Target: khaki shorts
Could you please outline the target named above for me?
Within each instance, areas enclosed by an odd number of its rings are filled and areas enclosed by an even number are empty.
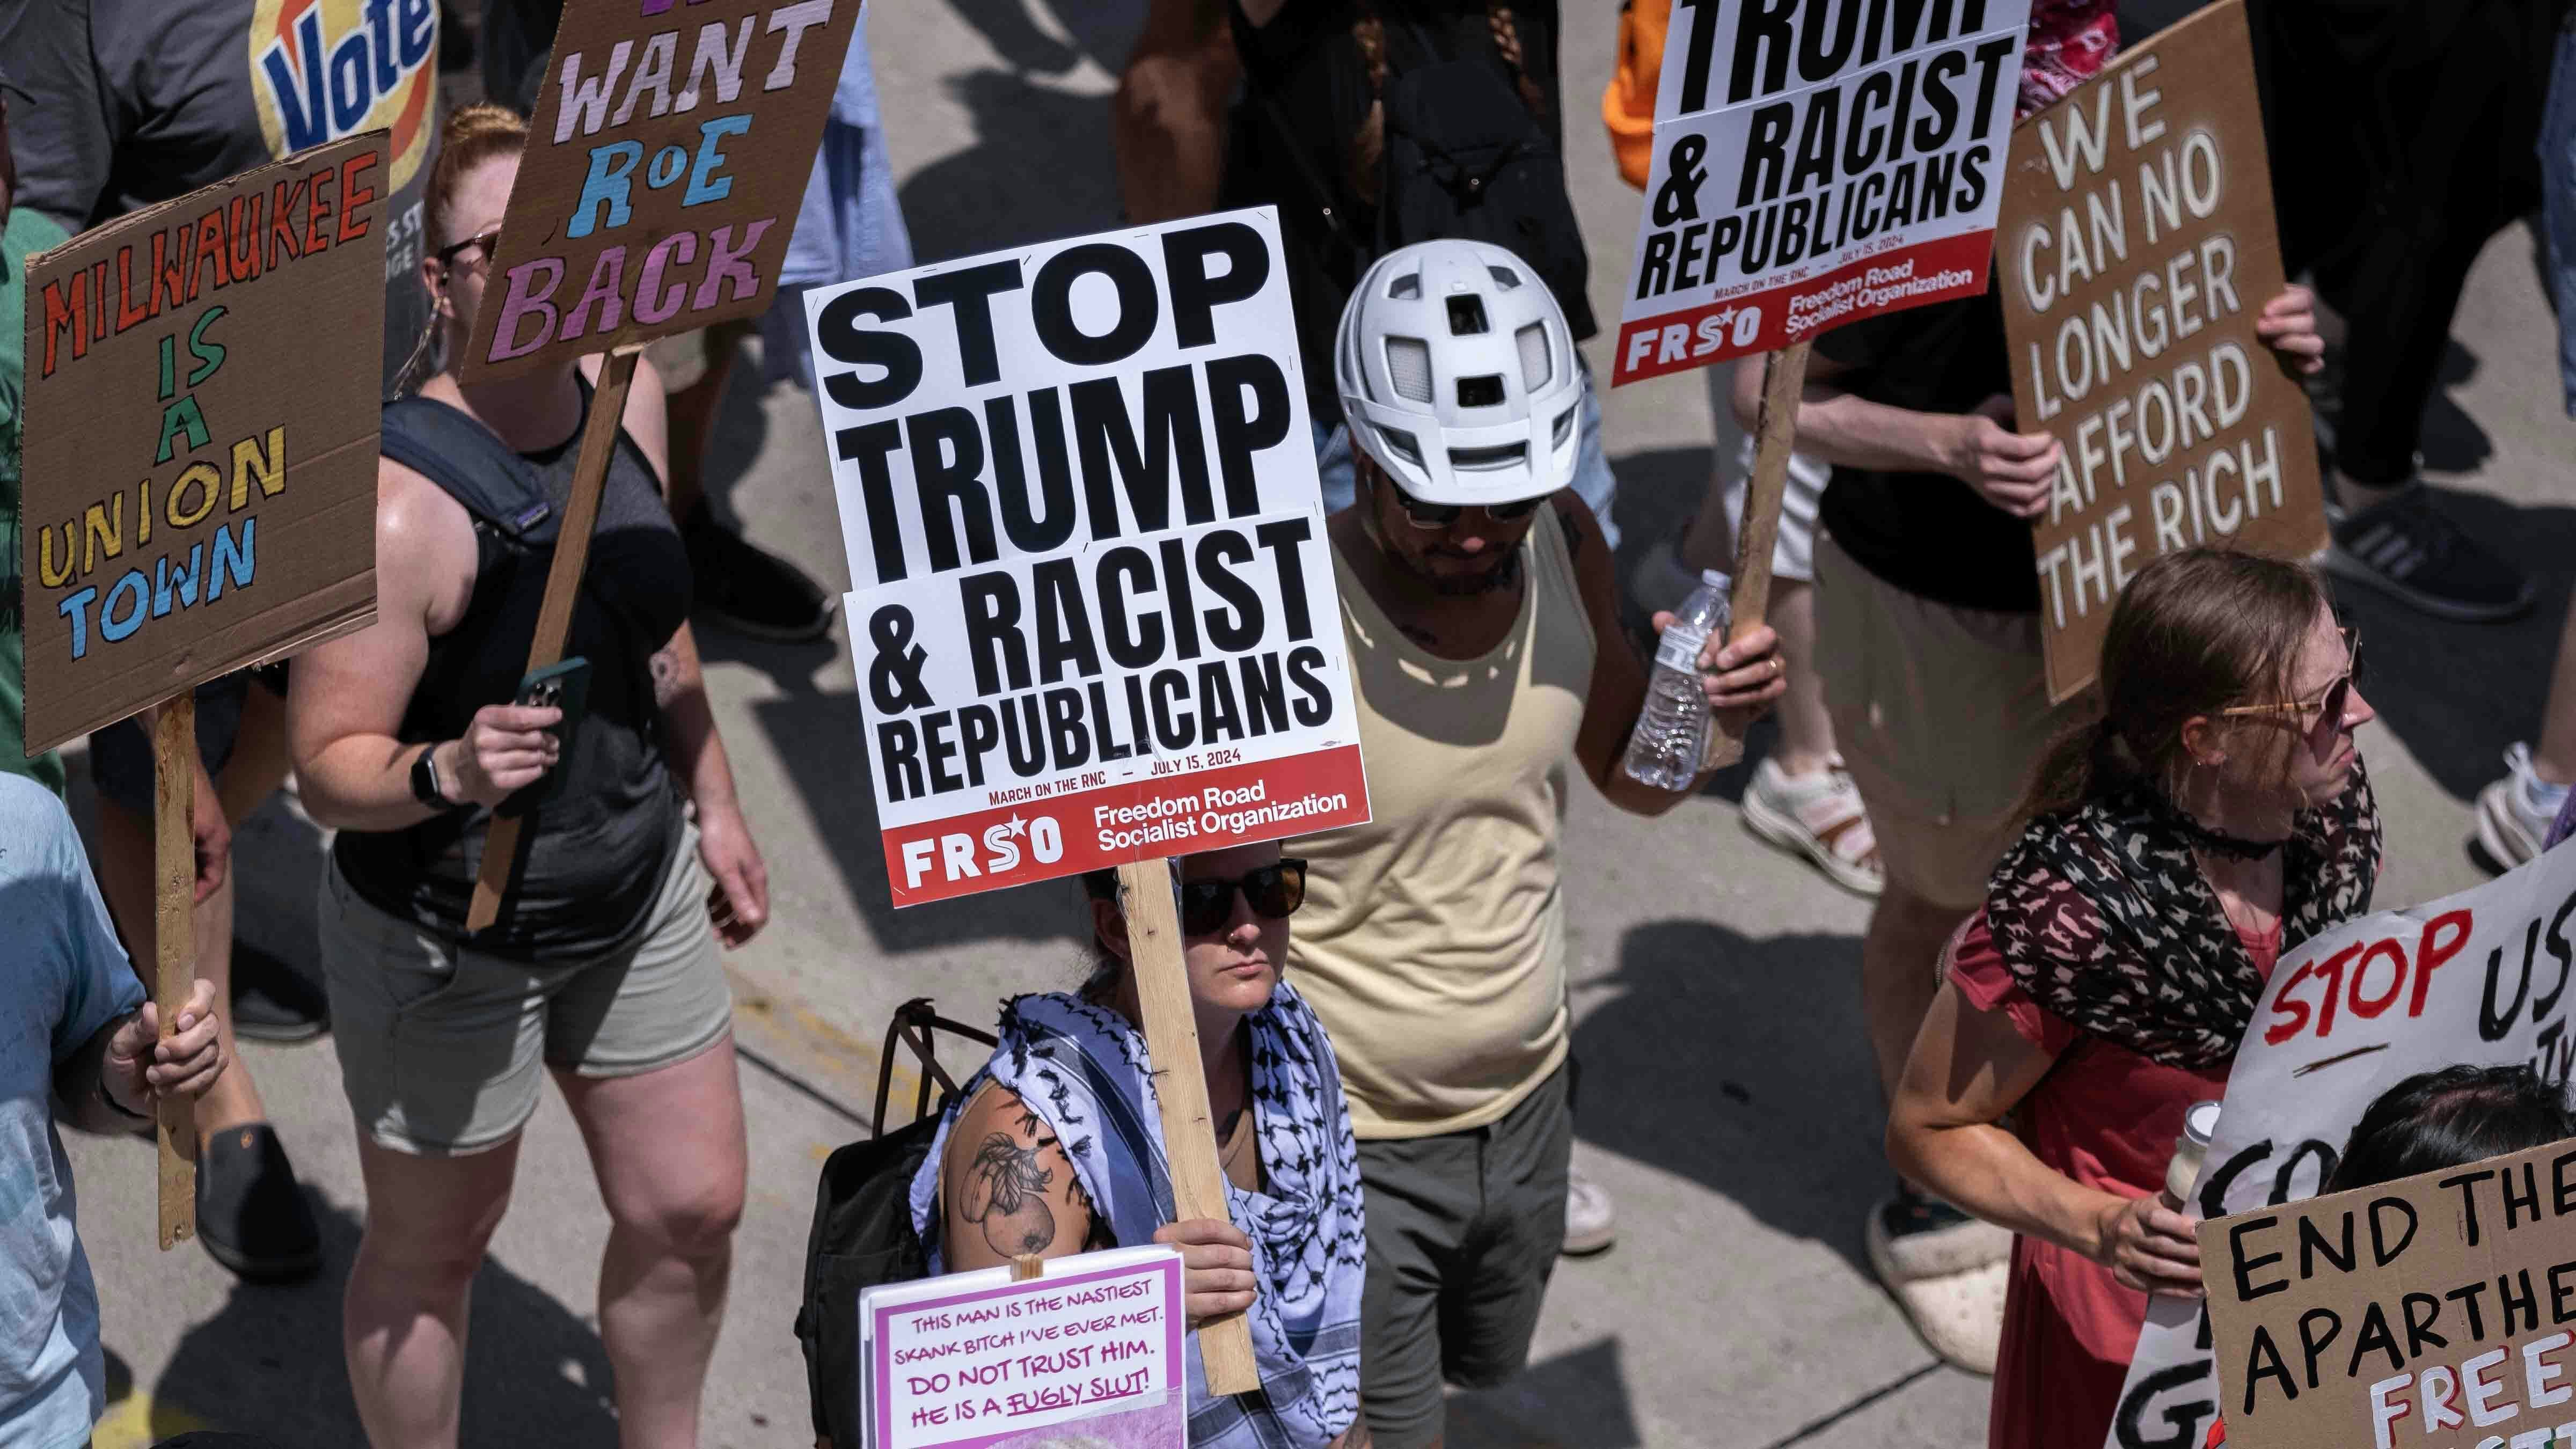
[[[2038,616],[1963,609],[1915,596],[1876,577],[1825,537],[1817,542],[1817,670],[1840,749],[1861,792],[1889,880],[1935,906],[1966,910],[1983,905],[1994,865],[2018,835],[2019,809],[2043,755],[2060,730],[2091,713],[2084,695],[2053,710],[2048,702]]]
[[[722,1040],[730,1025],[731,997],[705,904],[709,888],[690,825],[638,938],[613,954],[587,963],[532,963],[474,952],[375,907],[350,888],[334,864],[325,869],[319,906],[319,934],[345,1093],[363,1130],[381,1146],[422,1156],[464,1155],[496,1146],[517,1134],[533,1114],[548,1067],[590,1078],[639,1075],[688,1060]]]

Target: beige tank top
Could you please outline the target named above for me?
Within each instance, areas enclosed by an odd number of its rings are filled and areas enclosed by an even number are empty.
[[[1292,929],[1291,972],[1331,1034],[1359,1138],[1409,1138],[1466,1130],[1498,1120],[1564,1061],[1568,1028],[1558,847],[1567,780],[1597,647],[1554,508],[1542,508],[1522,547],[1526,582],[1520,616],[1501,644],[1480,658],[1460,661],[1432,656],[1400,634],[1334,551],[1373,820],[1296,841],[1289,850],[1310,860],[1309,896]]]

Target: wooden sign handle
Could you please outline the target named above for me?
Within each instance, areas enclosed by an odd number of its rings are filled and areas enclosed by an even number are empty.
[[[1763,399],[1757,423],[1757,451],[1736,534],[1737,550],[1730,603],[1729,641],[1739,640],[1765,622],[1781,509],[1811,341],[1799,341],[1766,356]],[[1702,768],[1713,769],[1733,765],[1743,757],[1744,735],[1720,723]]]
[[[525,672],[532,673],[561,661],[594,530],[606,475],[622,421],[622,413],[642,344],[629,344],[611,351],[590,407]],[[467,920],[468,932],[484,931],[497,920],[520,853],[522,828],[528,814],[491,819]]]
[[[1119,866],[1121,898],[1149,1053],[1154,1062],[1162,1129],[1178,1219],[1230,1218],[1182,948],[1169,860],[1151,860]],[[1247,1321],[1237,1313],[1206,1321],[1196,1330],[1209,1393],[1220,1395],[1243,1393],[1261,1386]]]
[[[192,822],[197,767],[193,691],[184,691],[157,707],[153,725],[155,765],[155,964],[153,983],[161,1036],[174,1036],[192,993],[195,978],[194,885],[196,874]],[[159,1101],[157,1116],[159,1246],[165,1251],[193,1236],[196,1139],[192,1101],[173,1095]]]

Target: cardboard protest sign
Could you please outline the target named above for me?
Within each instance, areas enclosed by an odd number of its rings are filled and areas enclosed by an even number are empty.
[[[1614,386],[1771,349],[1864,317],[1983,292],[2021,69],[2030,0],[1889,3],[1885,0],[1679,0],[1659,80],[1651,169],[1614,359]]]
[[[28,751],[40,752],[243,666],[285,655],[372,619],[384,251],[380,234],[387,132],[375,131],[318,147],[99,227],[29,261],[21,543]]]
[[[2531,1063],[2545,1080],[2564,1083],[2576,1059],[2576,851],[2561,848],[2478,888],[2420,906],[2375,914],[2310,940],[2279,960],[2232,1068],[2222,1111],[2190,1208],[2209,1220],[2295,1201],[2317,1193],[2363,1111],[2385,1090],[2408,1076],[2457,1064]],[[2221,1401],[2206,1321],[2198,1303],[2154,1297],[2105,1449],[2197,1449]]]
[[[807,293],[823,414],[854,587],[845,602],[893,900],[906,905],[1108,866],[1311,832],[1369,818],[1339,616],[1275,216],[1265,208],[997,253]]]
[[[462,363],[465,381],[479,383],[764,311],[772,298],[861,0],[576,0],[565,7],[491,269],[489,288]]]
[[[2164,553],[2224,539],[2275,557],[2306,558],[2328,541],[2305,394],[2254,333],[2258,313],[2285,285],[2243,3],[2227,0],[2129,50],[2098,76],[2022,127],[2006,177],[1998,268],[2020,428],[2054,433],[2064,449],[2048,514],[2034,525],[2051,699],[2062,702],[2092,682],[2111,605],[2130,575]]]
[[[2576,1267],[2576,1141],[2560,1143],[2273,1209],[2204,1222],[2198,1231],[2230,1449],[2393,1449],[2398,1436],[2431,1449],[2555,1449],[2576,1434]]]
[[[1181,1256],[1173,1248],[1153,1247],[1083,1254],[1048,1261],[1043,1276],[1015,1282],[1006,1267],[872,1289],[859,1305],[868,1449],[968,1449],[972,1446],[1104,1444],[1124,1449],[1186,1449],[1188,1381]]]

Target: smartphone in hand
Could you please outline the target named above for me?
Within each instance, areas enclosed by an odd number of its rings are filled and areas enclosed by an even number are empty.
[[[562,718],[546,732],[555,738],[559,750],[556,763],[545,775],[511,795],[495,813],[513,817],[548,803],[560,795],[586,707],[591,665],[586,658],[577,656],[528,674],[521,682],[514,701],[520,706],[560,708]]]

